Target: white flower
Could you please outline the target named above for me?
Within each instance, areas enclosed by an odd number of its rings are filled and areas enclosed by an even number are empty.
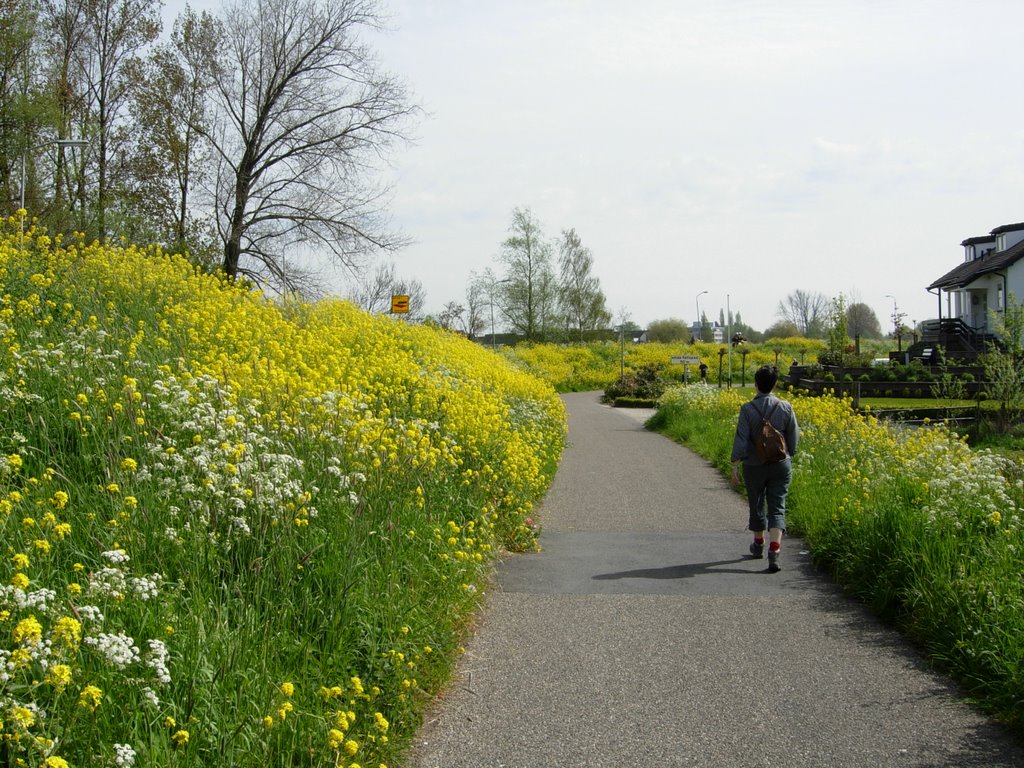
[[[102,568],[90,576],[89,585],[90,592],[99,595],[119,599],[123,597],[127,587],[125,574],[118,569],[110,568]]]
[[[155,671],[159,683],[166,684],[170,684],[172,680],[167,666],[168,652],[166,645],[161,641],[157,639],[152,639],[148,641],[149,651],[145,662],[147,666]]]
[[[94,648],[105,657],[108,662],[119,669],[123,669],[131,664],[140,661],[139,651],[132,638],[122,633],[113,634],[101,633],[97,637],[85,637],[85,644]]]
[[[129,562],[130,558],[124,550],[120,549],[113,550],[102,552],[102,556],[114,564],[121,564]]]
[[[130,582],[132,590],[136,597],[144,601],[158,596],[160,586],[163,577],[159,574],[153,574],[148,577],[142,577],[132,578]]]
[[[134,766],[136,754],[131,746],[124,744],[114,744],[114,753],[115,751],[114,763],[117,768],[131,768]]]

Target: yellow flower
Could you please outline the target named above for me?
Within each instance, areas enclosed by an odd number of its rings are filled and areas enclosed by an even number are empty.
[[[76,619],[72,617],[62,617],[54,623],[51,632],[53,639],[58,643],[71,650],[77,650],[81,640],[81,623]]]
[[[285,682],[280,685],[279,689],[281,693],[287,697],[292,697],[294,694],[294,687],[293,683],[289,682]]]
[[[359,748],[359,743],[351,739],[349,739],[344,742],[343,747],[344,750],[347,755],[352,756],[358,752]]]
[[[176,720],[171,716],[167,716],[164,720],[164,726],[169,729],[176,727]]]
[[[93,713],[100,705],[103,695],[102,690],[92,684],[82,689],[79,698],[79,704]]]
[[[13,638],[15,643],[35,646],[40,642],[42,634],[42,628],[38,620],[34,616],[30,616],[18,622],[13,632]]]
[[[331,749],[335,750],[339,750],[345,742],[345,734],[337,729],[331,729],[328,733],[328,743]]]
[[[16,569],[25,569],[29,567],[30,563],[29,557],[21,552],[11,557]]]
[[[120,466],[121,470],[127,472],[133,472],[137,471],[138,465],[136,460],[129,457],[122,460]]]
[[[22,706],[15,706],[10,712],[12,718],[19,729],[26,730],[32,726],[36,720],[35,714],[32,710]]]
[[[42,764],[44,768],[69,768],[69,765],[67,761],[57,756],[49,756]]]
[[[55,688],[58,692],[62,692],[71,681],[72,674],[70,666],[62,664],[58,664],[50,667],[47,675],[46,682]]]
[[[188,743],[190,735],[187,730],[177,730],[171,737],[172,740],[177,747],[183,747]]]

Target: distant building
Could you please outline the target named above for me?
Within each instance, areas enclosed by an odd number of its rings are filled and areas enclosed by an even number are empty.
[[[716,321],[709,321],[714,343],[723,343],[725,336],[725,329]],[[701,338],[701,322],[694,322],[691,326],[691,334],[696,340]]]

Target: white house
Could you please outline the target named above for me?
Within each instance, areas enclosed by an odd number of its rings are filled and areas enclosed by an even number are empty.
[[[1024,302],[1024,222],[996,227],[989,235],[969,238],[961,243],[965,250],[964,261],[928,286],[928,291],[938,294],[940,320],[961,321],[971,332],[981,335],[992,334],[990,312],[1002,312],[1006,307],[1007,296],[1011,295],[1019,302]]]

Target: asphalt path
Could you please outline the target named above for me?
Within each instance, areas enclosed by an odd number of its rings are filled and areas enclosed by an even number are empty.
[[[408,762],[413,768],[690,767],[843,767],[946,768],[1024,766],[1024,752],[998,727],[969,705],[950,679],[932,671],[916,650],[814,570],[802,541],[791,537],[784,541],[781,573],[767,574],[765,561],[748,557],[745,502],[718,472],[696,454],[642,427],[650,411],[617,410],[601,405],[595,393],[565,395],[569,418],[569,444],[540,512],[542,552],[506,557],[500,565],[453,685],[437,702],[417,737]]]

